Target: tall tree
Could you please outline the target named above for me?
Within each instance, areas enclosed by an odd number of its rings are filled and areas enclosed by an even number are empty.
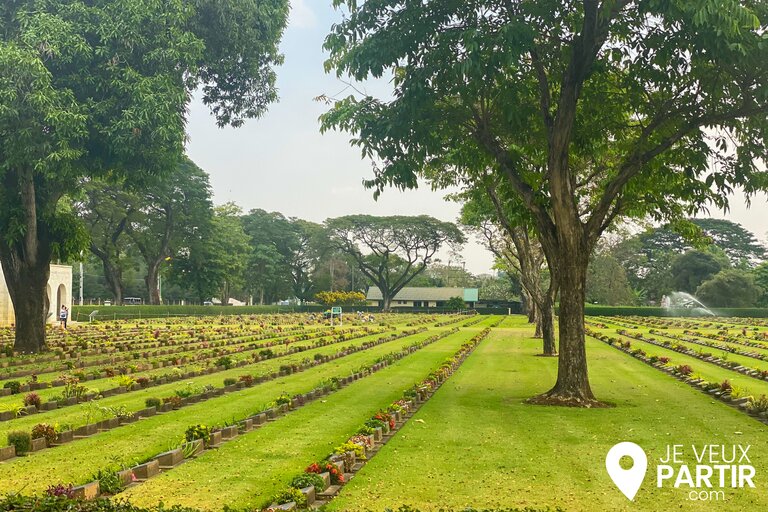
[[[242,210],[234,203],[229,202],[214,208],[212,240],[217,249],[212,253],[216,267],[220,270],[218,286],[219,298],[222,304],[228,304],[235,291],[245,287],[248,264],[252,257],[252,247],[248,236],[243,227]]]
[[[351,97],[339,100],[323,119],[324,127],[351,131],[364,154],[380,162],[369,184],[379,193],[387,186],[416,187],[421,174],[438,187],[456,184],[480,188],[489,175],[508,186],[511,196],[529,211],[560,293],[560,353],[555,387],[531,401],[538,403],[599,406],[589,384],[584,333],[585,282],[590,254],[604,231],[617,217],[650,215],[655,221],[692,215],[706,203],[725,208],[732,187],[740,186],[750,195],[767,186],[755,161],[765,157],[768,103],[768,45],[764,44],[768,3],[727,0],[684,2],[593,0],[572,3],[529,1],[430,2],[333,0],[350,11],[341,23],[334,26],[324,45],[331,52],[327,67],[358,80],[393,73],[393,94],[385,99]]]
[[[754,276],[747,271],[736,269],[727,269],[718,273],[708,280],[702,283],[696,290],[696,297],[709,307],[729,307],[738,308],[755,307],[761,294],[762,290],[755,282]]]
[[[444,246],[457,247],[465,242],[465,237],[455,225],[426,216],[410,217],[401,216],[377,217],[366,215],[353,215],[327,220],[325,224],[331,239],[339,249],[353,258],[361,271],[382,293],[384,311],[389,311],[392,298],[419,274],[425,270],[439,249]]]
[[[131,241],[126,232],[127,227],[138,203],[138,197],[125,189],[122,183],[109,183],[102,180],[88,180],[83,185],[82,199],[76,203],[76,209],[90,236],[90,251],[100,260],[104,276],[115,304],[121,305],[124,293],[123,273],[127,266],[132,266],[128,253]]]
[[[272,66],[282,61],[277,45],[287,21],[288,0],[240,0],[120,1],[21,0],[0,3],[0,177],[0,260],[16,314],[16,350],[35,353],[45,348],[46,287],[52,257],[66,259],[87,246],[73,212],[60,206],[61,200],[74,193],[83,177],[126,178],[139,184],[147,174],[162,173],[174,168],[183,150],[186,112],[194,91],[201,87],[203,102],[209,106],[220,125],[239,125],[246,119],[259,116],[276,97]]]
[[[710,252],[698,250],[690,250],[684,254],[677,256],[673,261],[670,270],[672,277],[671,285],[677,291],[682,291],[690,293],[695,293],[696,289],[704,282],[719,272],[728,265],[727,259],[723,258],[720,262],[717,257]]]
[[[207,173],[185,157],[172,171],[153,180],[144,192],[136,194],[136,206],[126,225],[126,230],[145,262],[147,270],[145,278],[150,304],[156,305],[161,303],[159,284],[158,280],[163,263],[172,261],[178,251],[187,246],[190,239],[195,237],[198,232],[206,229],[211,221],[212,212],[211,193]]]
[[[529,314],[529,321],[537,326],[534,336],[542,338],[542,355],[553,356],[558,353],[555,341],[554,306],[557,293],[557,282],[550,277],[545,283],[544,274],[546,259],[542,247],[531,229],[525,212],[520,210],[518,204],[511,208],[503,205],[495,191],[489,189],[485,195],[476,190],[462,194],[465,202],[462,208],[462,222],[480,233],[484,244],[495,256],[502,268],[519,276]]]

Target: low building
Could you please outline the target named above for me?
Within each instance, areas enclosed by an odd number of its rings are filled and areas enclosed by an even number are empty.
[[[440,288],[424,287],[405,287],[399,291],[391,301],[391,308],[411,308],[415,309],[436,308],[444,307],[446,302],[450,299],[456,297],[461,297],[469,308],[474,308],[478,300],[478,288],[462,288],[444,287]],[[369,287],[366,298],[368,306],[383,307],[383,299],[381,291],[378,287]]]
[[[56,322],[58,319],[58,312],[63,304],[71,309],[72,303],[72,290],[73,274],[71,266],[63,265],[50,265],[50,275],[47,290],[47,294],[50,304],[49,309],[48,322]],[[15,323],[15,315],[13,306],[1,268],[0,269],[0,325],[9,325]]]

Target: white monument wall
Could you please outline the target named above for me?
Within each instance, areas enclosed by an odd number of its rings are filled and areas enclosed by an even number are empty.
[[[47,289],[50,305],[48,320],[50,322],[56,322],[61,305],[65,305],[71,309],[72,303],[72,290],[73,274],[71,266],[63,265],[51,265],[50,270],[50,276]],[[1,268],[0,269],[0,325],[8,325],[14,323],[14,311],[13,306]]]

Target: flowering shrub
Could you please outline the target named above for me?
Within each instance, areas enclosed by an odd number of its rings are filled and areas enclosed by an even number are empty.
[[[42,403],[41,397],[36,393],[32,392],[27,394],[24,398],[23,402],[25,406],[29,406],[33,405],[40,410]]]
[[[239,377],[239,381],[244,383],[246,386],[250,386],[253,384],[254,380],[253,376],[249,375],[245,374],[247,375],[242,375]]]
[[[344,483],[344,478],[343,473],[341,473],[335,465],[328,462],[324,462],[322,463],[313,463],[305,469],[305,473],[315,473],[320,474],[326,472],[330,474],[331,485],[339,485]]]
[[[359,444],[354,443],[350,440],[339,446],[334,449],[334,454],[345,456],[347,452],[353,452],[356,458],[362,460],[366,460],[365,452],[365,448]],[[352,461],[350,457],[350,460],[345,462],[349,468]]]
[[[680,365],[674,368],[679,374],[686,376],[690,375],[693,371],[692,368],[688,365]]]
[[[389,413],[385,411],[380,411],[372,418],[388,424],[390,429],[394,429],[396,423],[394,417]]]

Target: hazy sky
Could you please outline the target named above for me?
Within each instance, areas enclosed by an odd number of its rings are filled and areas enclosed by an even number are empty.
[[[251,121],[239,129],[218,129],[205,107],[197,100],[190,109],[188,153],[195,162],[210,173],[216,204],[234,200],[245,210],[259,208],[319,222],[331,217],[357,213],[382,215],[405,214],[427,214],[446,221],[456,221],[459,205],[443,200],[444,192],[432,192],[427,188],[409,192],[388,189],[377,201],[373,201],[371,191],[363,188],[362,179],[371,177],[371,163],[361,160],[359,150],[350,146],[346,133],[319,133],[318,117],[329,107],[313,100],[320,95],[337,96],[346,86],[333,76],[324,74],[323,63],[326,57],[321,47],[330,26],[341,18],[330,6],[330,0],[292,0],[292,15],[282,43],[286,63],[277,70],[280,101],[272,106],[263,118]],[[755,199],[751,210],[746,210],[741,198],[734,198],[732,212],[724,217],[740,223],[764,240],[768,229],[768,206],[764,195]],[[477,273],[489,272],[492,263],[492,255],[473,242],[463,253],[468,270]],[[386,93],[386,84],[371,84],[373,93]],[[725,215],[712,212],[717,218]]]

